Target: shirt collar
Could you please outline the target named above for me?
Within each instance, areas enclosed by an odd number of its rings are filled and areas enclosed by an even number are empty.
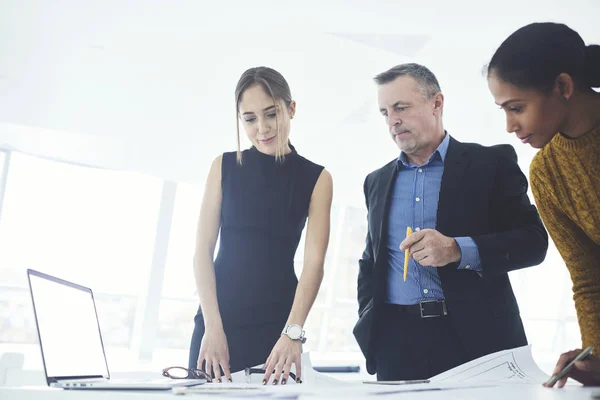
[[[424,165],[429,164],[435,157],[439,157],[443,165],[448,150],[450,135],[444,130],[445,134],[444,138],[438,147],[433,153],[428,160]],[[399,166],[403,165],[405,167],[409,167],[411,164],[408,159],[405,153],[401,152],[398,158],[398,164]]]

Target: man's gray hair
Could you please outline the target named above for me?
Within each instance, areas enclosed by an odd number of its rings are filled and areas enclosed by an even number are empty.
[[[441,89],[437,79],[433,73],[426,67],[422,65],[414,63],[408,63],[395,66],[390,69],[375,76],[374,79],[377,85],[382,85],[390,82],[401,76],[410,76],[417,82],[417,88],[427,100],[436,94],[441,92]]]

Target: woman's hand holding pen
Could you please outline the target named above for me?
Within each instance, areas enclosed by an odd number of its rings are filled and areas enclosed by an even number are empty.
[[[568,373],[568,374],[557,382],[557,387],[560,388],[564,387],[569,377],[587,386],[600,386],[600,358],[593,355],[589,355],[584,360],[575,362],[573,368]],[[560,357],[554,370],[553,375],[557,374],[581,352],[581,348],[563,353]],[[549,387],[555,386],[553,385],[543,385]]]
[[[273,373],[273,385],[280,383],[284,386],[288,381],[291,365],[295,363],[296,369],[296,382],[301,384],[301,354],[302,344],[300,340],[293,340],[285,335],[281,335],[268,358],[264,368],[266,372],[263,380],[263,384],[267,384]]]
[[[221,369],[224,373],[226,380],[232,382],[229,366],[229,355],[227,339],[223,327],[220,325],[206,328],[202,341],[199,356],[197,363],[197,368],[205,371],[210,377],[214,371],[214,376],[217,382],[222,382]],[[205,368],[202,367],[205,361]]]

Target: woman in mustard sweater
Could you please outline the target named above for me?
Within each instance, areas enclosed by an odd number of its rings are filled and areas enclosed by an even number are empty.
[[[548,231],[566,264],[573,282],[574,299],[584,347],[595,346],[595,354],[600,353],[600,94],[592,89],[600,86],[600,45],[586,45],[578,33],[563,24],[551,23],[534,23],[518,29],[504,41],[492,57],[487,70],[489,88],[497,103],[506,113],[507,132],[516,134],[521,141],[541,150],[535,155],[530,168],[531,187],[540,213]],[[583,383],[600,385],[600,363],[595,356],[575,368],[571,376]],[[571,358],[571,353],[565,353],[557,365],[558,370]],[[567,382],[565,378],[558,383],[560,388]]]

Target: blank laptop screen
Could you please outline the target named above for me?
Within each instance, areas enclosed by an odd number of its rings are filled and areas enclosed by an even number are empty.
[[[108,370],[101,338],[92,294],[89,289],[44,278],[30,273],[29,276],[47,377],[108,376]]]

